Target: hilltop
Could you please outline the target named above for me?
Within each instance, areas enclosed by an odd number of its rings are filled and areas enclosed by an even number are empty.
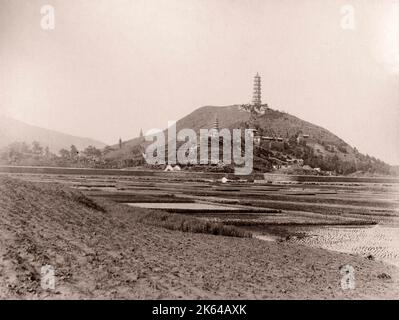
[[[184,128],[190,128],[194,130],[198,133],[200,129],[207,128],[212,128],[216,117],[219,121],[220,128],[226,128],[230,129],[239,128],[244,128],[251,118],[251,113],[241,109],[239,104],[230,106],[205,106],[197,109],[188,115],[177,121],[176,126],[178,131]],[[292,115],[268,108],[264,114],[257,117],[255,123],[265,129],[279,136],[288,137],[302,131],[310,135],[316,139],[338,144],[345,144],[345,142],[327,130],[323,128],[300,119]],[[138,144],[140,140],[135,138],[124,142],[124,148],[134,146]],[[117,147],[115,144],[113,147]]]
[[[199,108],[176,122],[177,131],[186,128],[190,128],[199,133],[200,129],[211,129],[217,117],[220,128],[235,129],[255,128],[258,136],[265,138],[267,137],[276,140],[271,142],[263,139],[255,148],[255,170],[262,171],[281,170],[290,169],[294,165],[300,164],[300,168],[296,168],[302,173],[310,172],[314,174],[313,168],[340,174],[348,174],[357,172],[379,174],[389,174],[391,169],[388,165],[377,159],[360,153],[338,136],[319,126],[303,120],[290,114],[269,108],[265,108],[261,113],[245,111],[240,104],[222,107],[212,106],[206,106]],[[110,151],[105,156],[108,161],[116,162],[121,166],[131,166],[144,165],[142,154],[148,144],[143,138],[136,138],[122,142],[122,149],[117,145],[111,147]]]

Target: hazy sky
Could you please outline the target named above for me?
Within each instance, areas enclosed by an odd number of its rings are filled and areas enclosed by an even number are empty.
[[[251,102],[253,76],[257,71],[262,77],[262,99],[273,108],[286,111],[301,118],[327,128],[361,151],[378,157],[392,164],[399,164],[399,4],[397,0],[328,1],[226,0],[62,0],[0,0],[0,113],[33,124],[71,134],[96,138],[110,144],[116,143],[118,138],[127,139],[138,135],[140,129],[165,128],[168,120],[176,120],[203,105],[225,105]],[[41,29],[41,6],[51,4],[55,10],[55,30]],[[341,22],[348,12],[340,12],[343,5],[352,5],[354,9],[354,29],[343,29]]]

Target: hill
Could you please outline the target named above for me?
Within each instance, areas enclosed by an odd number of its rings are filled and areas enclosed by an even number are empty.
[[[218,118],[220,128],[226,128],[230,129],[239,128],[243,128],[251,119],[251,113],[241,109],[239,105],[234,105],[221,107],[215,106],[205,106],[197,109],[188,115],[177,121],[176,127],[178,131],[184,128],[190,128],[194,130],[198,133],[201,128],[212,128],[216,117]],[[257,125],[275,135],[286,137],[293,135],[299,132],[303,132],[308,134],[317,140],[322,140],[337,144],[345,144],[345,142],[327,130],[323,128],[300,119],[292,115],[268,108],[263,115],[259,115],[255,121]],[[124,142],[124,148],[133,146],[138,144],[140,140],[136,138]]]
[[[100,148],[105,147],[105,144],[99,141],[93,139],[75,136],[27,124],[15,119],[4,117],[0,117],[0,148],[4,147],[14,142],[23,142],[30,144],[34,141],[39,142],[44,147],[48,146],[51,152],[56,153],[62,148],[69,149],[71,145],[75,145],[78,150],[82,150],[91,145]]]
[[[356,172],[361,172],[383,174],[388,174],[390,170],[389,166],[381,161],[370,156],[361,154],[342,139],[331,132],[319,126],[303,120],[290,114],[269,108],[265,108],[262,112],[251,112],[238,105],[222,107],[210,106],[201,107],[178,121],[176,125],[178,131],[184,128],[190,128],[199,133],[200,129],[209,129],[213,127],[216,118],[218,118],[220,128],[235,129],[253,128],[257,129],[258,135],[264,137],[270,137],[280,142],[263,142],[256,146],[254,155],[255,167],[258,171],[268,171],[298,161],[313,168],[320,168],[325,171],[334,171],[339,174],[348,174]],[[123,166],[132,166],[145,164],[141,154],[148,143],[138,137],[123,143],[122,148],[115,146],[106,156],[109,161],[117,161]],[[300,173],[306,173],[301,168]],[[315,173],[311,169],[308,173]]]

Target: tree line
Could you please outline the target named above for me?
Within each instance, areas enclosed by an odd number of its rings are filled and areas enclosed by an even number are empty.
[[[75,145],[71,145],[69,149],[64,148],[59,150],[57,154],[51,152],[48,146],[43,147],[39,142],[35,141],[30,144],[23,142],[14,142],[5,147],[0,150],[0,164],[7,165],[44,166],[77,167],[102,168],[122,168],[140,166],[146,165],[142,156],[143,149],[139,146],[131,150],[128,157],[117,159],[107,159],[106,154],[114,150],[109,146],[101,150],[93,146],[89,146],[80,152]],[[326,156],[324,156],[316,152],[305,143],[297,143],[296,139],[292,138],[267,150],[260,148],[255,148],[255,166],[256,170],[265,172],[272,170],[273,158],[280,158],[283,160],[288,156],[303,160],[303,165],[309,165],[310,167],[345,175],[360,171],[373,174],[392,174],[392,168],[387,164],[380,160],[368,155],[363,155],[354,148],[354,156],[348,159],[344,159],[337,154],[338,148]]]
[[[0,160],[1,164],[12,165],[29,165],[62,166],[94,167],[98,166],[102,167],[105,163],[104,156],[111,149],[107,148],[101,150],[93,146],[89,146],[80,152],[75,145],[71,145],[69,149],[62,148],[57,154],[50,151],[49,146],[43,147],[38,141],[34,141],[30,144],[23,142],[14,142],[5,147],[0,150]]]

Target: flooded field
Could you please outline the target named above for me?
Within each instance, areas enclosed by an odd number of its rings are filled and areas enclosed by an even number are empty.
[[[119,176],[113,172],[112,175],[86,174],[64,174],[60,171],[56,173],[3,173],[32,181],[57,182],[79,189],[90,197],[100,197],[128,205],[181,214],[192,215],[201,219],[208,219],[248,230],[256,237],[268,241],[282,241],[298,243],[308,246],[355,254],[382,261],[399,266],[399,183],[394,180],[374,180],[370,178],[366,180],[341,180],[337,179],[324,181],[319,178],[313,181],[309,178],[305,181],[294,181],[290,178],[285,181],[280,177],[279,181],[257,180],[254,184],[244,180],[225,183],[220,182],[220,175],[193,176],[188,173],[171,174],[163,173],[142,174],[138,176],[124,174]]]
[[[371,259],[375,259],[384,261],[399,267],[399,228],[376,225],[371,227],[359,227],[355,228],[349,227],[333,227],[311,228],[304,232],[305,236],[300,238],[295,238],[290,241],[315,247],[319,247],[331,250],[362,255]]]

